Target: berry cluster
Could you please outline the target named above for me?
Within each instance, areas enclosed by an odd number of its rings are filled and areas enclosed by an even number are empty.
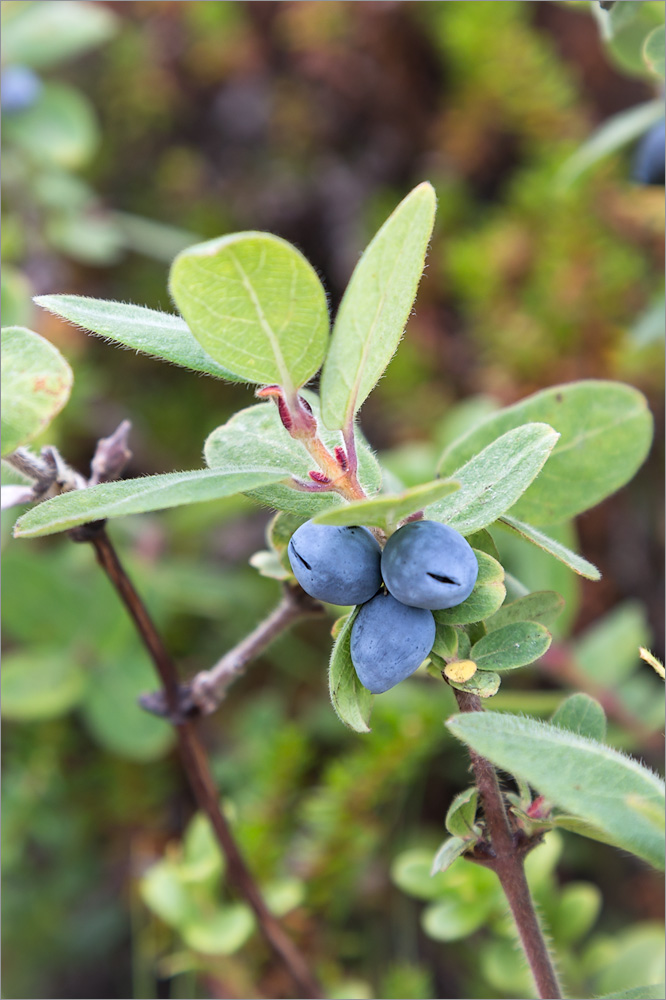
[[[419,521],[406,524],[391,536],[383,550],[368,528],[320,525],[309,521],[297,529],[289,542],[288,555],[296,579],[308,594],[327,603],[362,605],[351,629],[351,658],[361,683],[374,694],[386,691],[414,672],[431,651],[435,639],[436,625],[431,611],[453,607],[463,602],[473,590],[478,575],[478,563],[471,547],[457,531],[439,522]]]

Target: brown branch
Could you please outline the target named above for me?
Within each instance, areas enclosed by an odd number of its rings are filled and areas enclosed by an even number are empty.
[[[79,531],[74,539],[92,542],[99,561],[129,613],[162,681],[165,697],[177,733],[181,758],[187,778],[199,808],[208,816],[227,861],[228,882],[242,895],[253,910],[264,938],[288,971],[299,991],[299,996],[316,1000],[325,996],[303,957],[267,906],[234,838],[222,811],[206,754],[193,721],[182,716],[179,711],[180,687],[176,668],[148,612],[125,571],[101,521],[97,526],[85,526],[86,532]]]
[[[508,901],[541,1000],[560,1000],[562,993],[531,897],[524,870],[524,857],[536,842],[527,840],[522,832],[512,830],[494,767],[486,758],[469,749],[471,761],[482,803],[490,843],[476,860],[495,871]],[[455,690],[455,694],[461,712],[474,712],[484,710],[479,696]]]

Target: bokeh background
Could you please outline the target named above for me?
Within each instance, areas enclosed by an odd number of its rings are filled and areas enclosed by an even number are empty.
[[[506,684],[491,706],[547,718],[570,690],[586,690],[604,702],[611,723],[609,741],[654,765],[661,759],[663,702],[658,682],[636,653],[642,643],[663,656],[663,189],[632,180],[633,146],[614,149],[574,177],[570,159],[601,122],[661,95],[639,52],[646,31],[664,21],[663,3],[618,4],[641,9],[608,41],[594,4],[569,2],[217,2],[29,3],[3,2],[3,66],[28,64],[43,89],[33,108],[3,115],[3,324],[25,323],[57,344],[75,369],[74,395],[47,435],[73,465],[86,470],[97,439],[131,418],[132,476],[199,466],[205,435],[253,399],[250,389],[206,379],[106,345],[35,309],[31,294],[73,292],[169,309],[167,264],[182,246],[235,230],[269,230],[295,243],[319,269],[334,311],[360,252],[386,215],[415,184],[428,178],[439,195],[437,226],[417,305],[399,352],[362,411],[362,427],[386,466],[407,484],[429,480],[443,446],[487,412],[556,382],[588,377],[626,380],[646,393],[657,422],[654,452],[631,485],[560,533],[602,569],[602,583],[587,583],[522,543],[499,538],[507,566],[533,589],[557,588],[568,600],[550,656]],[[292,994],[236,900],[218,887],[220,862],[183,782],[168,726],[138,709],[136,695],[156,686],[142,649],[88,550],[60,539],[17,542],[3,516],[5,654],[3,828],[5,997],[280,997]],[[423,864],[444,836],[443,818],[452,796],[468,783],[464,754],[442,728],[451,704],[418,679],[377,700],[369,738],[348,733],[326,700],[329,624],[315,621],[274,643],[203,727],[224,802],[253,869],[324,980],[331,998],[511,997],[532,995],[501,898],[488,873],[463,862],[439,881],[422,878]],[[237,498],[112,523],[112,532],[186,677],[208,667],[276,602],[279,588],[247,565],[263,542],[269,513]],[[663,898],[659,880],[640,863],[594,842],[554,833],[533,857],[532,880],[572,996],[590,996],[661,978]]]

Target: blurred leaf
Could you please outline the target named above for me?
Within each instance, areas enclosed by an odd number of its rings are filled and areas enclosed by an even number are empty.
[[[193,903],[187,889],[179,877],[178,866],[166,856],[150,866],[140,881],[140,893],[145,903],[159,918],[172,927],[177,928],[186,922],[193,910]]]
[[[23,326],[29,322],[32,310],[31,299],[31,286],[27,278],[17,269],[4,262],[0,274],[1,298],[1,314],[6,327]]]
[[[484,670],[479,670],[468,680],[464,682],[456,682],[450,679],[447,682],[455,689],[477,695],[482,698],[490,698],[496,694],[501,684],[501,678],[499,674],[489,669]]]
[[[305,893],[305,888],[302,881],[296,878],[286,878],[268,883],[262,886],[262,892],[267,905],[273,914],[278,917],[283,917],[293,910],[302,905]]]
[[[432,939],[438,941],[456,941],[468,936],[481,927],[485,922],[490,908],[489,902],[481,898],[469,899],[458,897],[449,897],[427,907],[422,916],[421,921],[424,932]]]
[[[586,380],[557,386],[541,391],[491,417],[449,448],[442,457],[438,470],[442,476],[452,475],[461,464],[511,430],[532,421],[543,421],[559,432],[559,438],[543,471],[511,510],[511,515],[534,524],[551,524],[568,519],[597,504],[631,479],[646,457],[652,440],[652,418],[644,396],[630,385],[599,380]]]
[[[114,224],[122,234],[123,241],[127,248],[161,262],[170,264],[176,255],[202,238],[196,234],[156,220],[134,215],[126,212],[113,211],[108,214]]]
[[[468,838],[472,836],[478,801],[478,789],[474,786],[457,794],[449,807],[446,815],[445,824],[448,831],[454,837]],[[442,870],[440,863],[435,870]]]
[[[254,915],[245,903],[232,903],[213,910],[199,913],[178,927],[186,944],[196,952],[212,955],[231,955],[244,945],[254,931],[255,924]]]
[[[575,693],[563,701],[550,720],[552,724],[569,731],[599,742],[603,742],[606,735],[606,716],[603,708],[597,700],[584,693]]]
[[[577,664],[584,673],[605,687],[611,686],[633,673],[640,662],[639,648],[647,642],[649,630],[644,607],[638,602],[627,601],[614,608],[577,637],[573,643],[573,655]]]
[[[283,386],[288,396],[312,377],[321,366],[328,342],[329,320],[325,292],[315,271],[302,254],[286,241],[267,233],[249,232],[233,234],[196,245],[180,253],[171,267],[169,287],[177,306],[197,339],[209,355],[245,381],[264,384],[276,383]]]
[[[662,996],[666,990],[666,984],[662,982],[652,985],[639,987],[610,994],[597,998],[597,1000],[661,1000]]]
[[[176,506],[213,500],[243,492],[252,487],[278,480],[281,475],[255,466],[254,471],[228,471],[216,469],[193,470],[188,472],[172,473],[102,484],[81,490],[71,491],[38,504],[16,522],[14,537],[31,537],[63,531],[78,525],[105,518],[112,518],[164,509]]]
[[[397,495],[382,495],[368,499],[355,501],[318,515],[314,519],[317,523],[342,526],[365,525],[377,526],[389,531],[395,528],[400,521],[429,504],[441,499],[459,489],[457,482],[437,480],[433,482],[414,487]]]
[[[562,187],[567,187],[593,166],[601,160],[634,141],[645,132],[664,115],[663,100],[652,100],[635,106],[614,115],[603,122],[562,166],[558,178]]]
[[[435,855],[432,865],[432,874],[439,872],[446,872],[456,859],[462,855],[469,845],[470,842],[455,836],[445,840]]]
[[[484,623],[488,633],[505,625],[520,621],[531,621],[538,622],[549,627],[562,612],[564,605],[564,600],[559,594],[553,591],[539,591],[527,595],[512,602],[505,604],[493,615],[485,619]]]
[[[650,71],[664,80],[665,74],[665,43],[664,26],[654,28],[646,38],[643,48],[643,57]],[[662,115],[663,113],[663,102],[659,102],[662,106]]]
[[[578,554],[573,552],[559,542],[551,538],[542,531],[505,513],[498,521],[501,526],[505,526],[519,534],[526,540],[534,544],[557,559],[579,575],[595,581],[601,578],[599,570],[591,563]]]
[[[258,571],[261,575],[272,579],[281,580],[285,580],[290,577],[290,573],[283,565],[278,555],[275,551],[261,550],[252,555],[249,560],[250,565]]]
[[[7,720],[26,721],[49,719],[66,714],[82,699],[86,683],[85,674],[66,650],[34,647],[24,652],[4,652],[1,676],[2,706],[2,717]]]
[[[37,334],[23,327],[7,327],[2,329],[2,455],[9,454],[41,433],[68,401],[73,381],[73,374],[69,365],[55,346]]]
[[[46,235],[50,243],[61,252],[79,262],[96,266],[110,265],[118,262],[123,254],[124,246],[121,233],[111,218],[103,214],[89,212],[62,214],[47,221],[46,228]]]
[[[470,460],[457,469],[453,477],[462,487],[452,496],[427,507],[425,513],[427,518],[444,522],[466,535],[492,524],[496,519],[514,505],[539,473],[558,440],[558,434],[547,424],[522,422],[519,426],[498,437],[485,447],[481,446]]]
[[[2,49],[3,62],[14,65],[19,64],[41,69],[49,68],[99,45],[110,37],[115,31],[116,19],[107,7],[82,0],[61,0],[57,3],[46,2],[24,3],[14,6],[2,21],[3,40]]]
[[[212,878],[220,878],[226,864],[209,818],[199,810],[190,821],[184,835],[182,845],[182,858],[178,867],[178,874],[181,882],[194,883],[204,882]]]
[[[294,532],[305,522],[306,518],[285,511],[281,511],[275,515],[269,523],[266,534],[268,543],[280,555],[286,552],[289,541]]]
[[[545,627],[535,622],[520,621],[502,626],[486,635],[471,647],[471,657],[477,664],[478,669],[499,672],[515,669],[532,663],[541,657],[549,647],[552,640],[551,635]]]
[[[598,972],[594,979],[595,993],[609,993],[613,999],[621,995],[621,990],[627,990],[629,997],[636,989],[633,984],[647,981],[653,983],[657,982],[663,974],[664,966],[664,930],[663,923],[655,921],[638,923],[627,929],[617,931],[611,936],[596,943],[596,948],[592,945],[586,964],[590,969],[595,951],[598,957]],[[662,991],[654,990],[657,1000],[661,1000]]]
[[[338,311],[321,381],[322,417],[328,429],[341,429],[352,424],[354,416],[381,376],[397,348],[412,308],[423,270],[426,252],[433,228],[436,204],[435,192],[427,181],[416,187],[397,207],[368,245],[354,271]]]
[[[92,106],[81,92],[64,84],[46,82],[37,101],[19,115],[7,116],[3,121],[3,142],[15,143],[40,167],[51,165],[68,169],[78,169],[89,161],[96,149],[99,141],[99,130]]]
[[[414,848],[403,852],[394,859],[391,868],[391,879],[397,887],[407,894],[422,900],[434,900],[440,897],[447,889],[448,881],[434,869],[431,852],[426,849]]]
[[[451,608],[435,611],[434,615],[437,623],[446,624],[466,624],[480,621],[493,614],[502,604],[506,595],[504,584],[504,572],[501,564],[484,552],[473,550],[479,565],[478,577],[473,590],[469,597],[458,605]]]
[[[206,463],[213,468],[221,466],[241,469],[258,464],[281,474],[276,478],[288,479],[293,475],[308,481],[308,473],[315,465],[314,461],[301,443],[290,436],[282,424],[277,409],[273,403],[259,403],[236,413],[227,423],[215,429],[206,440],[204,450]],[[343,503],[337,493],[306,493],[277,482],[268,488],[253,490],[248,494],[261,503],[307,517]],[[361,437],[357,434],[357,451],[359,462],[359,479],[366,492],[373,493],[379,489],[381,473],[374,456]],[[326,431],[320,424],[320,435],[325,445],[332,450],[339,442],[339,433]],[[314,414],[318,418],[318,398],[312,393],[304,392]]]
[[[351,629],[356,616],[353,612],[346,620],[334,644],[331,656],[329,670],[329,691],[333,706],[340,720],[349,728],[360,733],[370,732],[369,721],[373,700],[373,696],[359,681],[351,659],[350,647]]]
[[[160,312],[140,306],[73,295],[44,295],[35,297],[36,304],[80,327],[115,343],[189,369],[233,381],[239,381],[237,376],[229,372],[206,354],[185,323],[179,316]]]
[[[664,795],[663,783],[657,776],[637,762],[606,746],[532,719],[493,713],[465,713],[448,720],[447,725],[452,733],[504,770],[517,774],[553,802],[604,831],[627,850],[659,868],[664,866],[663,835],[655,825],[626,804],[629,796],[636,796],[662,806]]]
[[[655,27],[660,26],[663,32],[664,12],[663,4],[648,2],[644,0],[618,0],[610,13],[611,36],[608,43],[608,51],[613,62],[624,72],[645,78],[648,74],[647,64],[644,52],[645,39]]]
[[[664,315],[666,311],[666,306],[663,294],[659,293],[655,299],[641,312],[629,330],[630,343],[637,349],[641,349],[656,343],[662,343],[664,338]]]

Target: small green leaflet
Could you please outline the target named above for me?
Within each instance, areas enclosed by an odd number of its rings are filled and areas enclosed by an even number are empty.
[[[445,820],[446,827],[449,833],[454,836],[466,838],[474,835],[473,827],[476,814],[478,799],[478,790],[475,786],[458,793],[449,807]]]
[[[164,313],[141,306],[74,295],[43,295],[35,297],[36,304],[64,319],[109,341],[185,368],[233,381],[244,381],[208,356],[183,319],[177,315]]]
[[[468,598],[460,604],[451,608],[433,612],[437,624],[467,624],[481,621],[498,610],[506,596],[503,567],[494,558],[479,550],[473,550],[479,566],[479,573],[474,589]]]
[[[573,552],[561,543],[551,538],[542,531],[517,519],[509,514],[503,514],[498,520],[498,525],[511,529],[528,541],[534,544],[554,557],[579,575],[595,581],[601,579],[601,574],[595,566],[578,554]]]
[[[322,364],[328,343],[329,319],[325,292],[315,270],[298,250],[286,241],[268,233],[242,232],[201,243],[184,251],[176,257],[171,269],[169,287],[177,306],[197,339],[209,355],[242,379],[253,383],[282,385],[288,397],[314,375]]]
[[[515,622],[501,627],[487,634],[472,646],[470,658],[475,661],[479,670],[488,670],[496,672],[503,672],[525,666],[539,659],[549,648],[552,638],[547,629],[541,624],[534,622]]]
[[[357,613],[353,611],[346,620],[334,643],[329,666],[329,690],[332,703],[337,715],[347,727],[359,733],[370,733],[369,721],[373,700],[373,696],[359,681],[351,659],[350,646],[352,626]]]
[[[8,327],[2,329],[1,379],[2,383],[2,416],[1,421],[2,455],[9,454],[41,433],[67,402],[73,382],[73,375],[70,367],[55,346],[36,333],[23,327]]]
[[[396,350],[409,316],[424,267],[425,257],[434,224],[436,201],[434,189],[427,181],[416,187],[397,207],[368,245],[354,271],[339,308],[321,379],[322,417],[328,429],[342,429],[351,426],[356,413],[381,376]]]
[[[475,674],[465,682],[454,682],[448,678],[448,683],[455,689],[477,695],[482,698],[488,698],[494,696],[499,689],[501,682],[500,674],[490,670],[478,670]]]
[[[158,475],[103,484],[86,489],[68,492],[36,505],[17,521],[14,530],[15,537],[33,537],[55,533],[96,520],[154,511],[182,505],[219,499],[279,480],[280,475],[273,470],[256,467],[245,471],[208,469]]]
[[[556,725],[563,729],[600,742],[604,741],[606,734],[606,716],[603,708],[597,700],[584,693],[575,693],[563,701],[551,718],[551,724]]]
[[[451,837],[444,842],[438,850],[434,858],[431,871],[432,876],[439,872],[445,872],[453,863],[457,858],[461,856],[470,845],[471,841],[458,837]]]
[[[433,482],[417,486],[395,495],[381,495],[364,500],[354,501],[318,515],[315,519],[316,523],[341,526],[366,525],[377,526],[389,531],[395,529],[400,521],[424,507],[456,491],[459,487],[458,482],[437,480]]]

